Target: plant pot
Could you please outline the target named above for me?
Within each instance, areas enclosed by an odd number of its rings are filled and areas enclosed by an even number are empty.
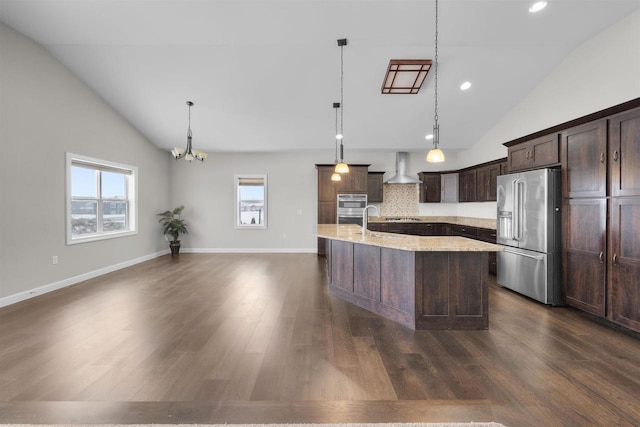
[[[171,241],[169,245],[170,247],[172,257],[173,256],[178,256],[179,254],[180,247],[181,245],[180,240],[174,240],[176,241]]]

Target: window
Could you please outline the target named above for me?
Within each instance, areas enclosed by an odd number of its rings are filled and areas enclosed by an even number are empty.
[[[236,201],[236,216],[236,228],[267,228],[267,175],[235,175]]]
[[[67,153],[67,244],[72,244],[124,236],[137,233],[136,208],[136,185],[137,167],[129,166],[83,156]]]

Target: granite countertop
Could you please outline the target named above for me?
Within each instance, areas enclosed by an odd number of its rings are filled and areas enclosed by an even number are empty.
[[[457,236],[417,236],[391,233],[375,232],[368,231],[366,235],[362,235],[362,228],[357,225],[318,224],[317,235],[319,237],[387,248],[418,252],[487,252],[502,251],[502,246]]]
[[[467,217],[451,216],[389,216],[383,217],[369,216],[368,218],[369,222],[398,223],[447,223],[496,230],[496,220],[492,219],[487,219]],[[389,221],[388,218],[394,218],[394,221]],[[399,221],[398,218],[402,218]]]

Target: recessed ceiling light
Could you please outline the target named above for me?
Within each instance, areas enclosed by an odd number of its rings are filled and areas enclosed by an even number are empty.
[[[471,83],[468,81],[464,81],[460,86],[460,90],[464,91],[469,89],[471,87]]]
[[[434,135],[433,134],[429,134],[425,136],[425,139],[429,140],[433,139]]]
[[[529,12],[531,13],[535,13],[540,11],[546,7],[547,3],[546,1],[539,1],[535,3],[529,8]]]

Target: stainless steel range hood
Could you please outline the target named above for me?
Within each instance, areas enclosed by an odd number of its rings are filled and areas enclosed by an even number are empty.
[[[408,157],[408,152],[396,152],[396,174],[392,177],[384,182],[387,184],[413,184],[422,183],[419,179],[406,175],[406,165]]]

